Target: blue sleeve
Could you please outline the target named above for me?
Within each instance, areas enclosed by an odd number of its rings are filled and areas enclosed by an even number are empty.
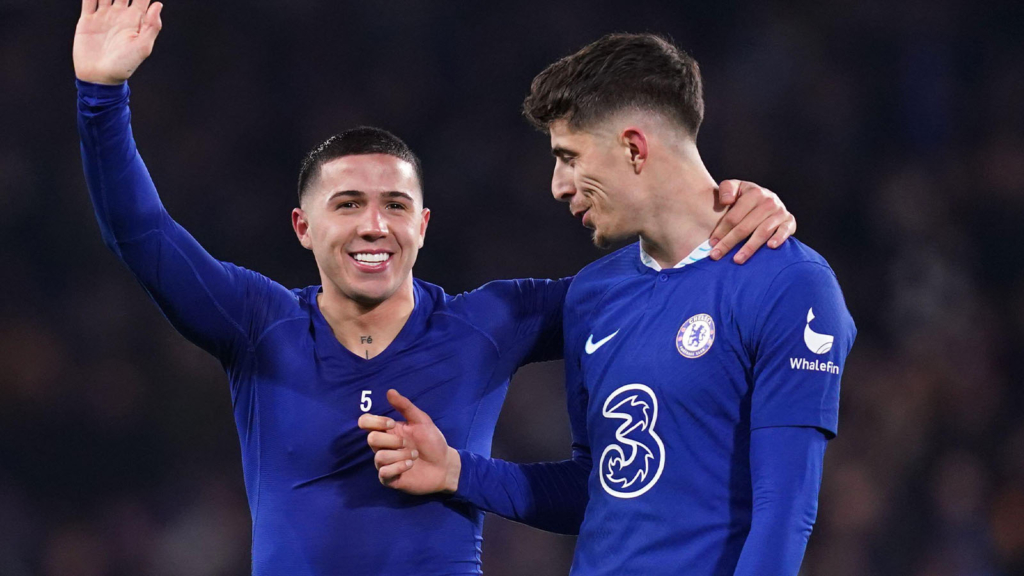
[[[818,495],[822,477],[822,468],[827,439],[821,430],[811,427],[780,427],[754,430],[751,434],[750,449],[750,462],[753,499],[753,515],[750,530],[741,553],[734,576],[757,576],[768,574],[775,576],[797,576],[816,517]]]
[[[177,330],[228,365],[252,347],[254,324],[268,308],[263,301],[270,296],[271,282],[258,274],[213,258],[180,226],[172,220],[162,205],[153,182],[136,148],[130,124],[128,84],[113,86],[97,85],[78,81],[78,124],[84,170],[96,217],[105,243],[131,271]]]
[[[513,368],[535,362],[561,359],[563,354],[562,315],[564,299],[573,278],[569,277],[558,280],[536,279],[524,279],[492,281],[473,291],[456,297],[452,304],[452,308],[461,308],[465,316],[493,340],[503,357],[512,363]]]
[[[583,387],[578,356],[566,348],[566,370],[567,401],[573,442],[571,459],[559,462],[526,464],[516,464],[459,450],[462,466],[456,498],[469,502],[481,509],[544,530],[566,534],[578,534],[588,500],[588,481],[592,466],[592,461],[586,424],[587,396]]]
[[[456,497],[486,511],[545,531],[574,535],[578,534],[587,502],[587,480],[590,470],[590,461],[576,458],[558,462],[519,464],[482,456],[465,450],[459,450],[462,466]]]
[[[833,437],[837,432],[840,381],[845,362],[857,333],[833,271],[823,263],[803,261],[788,266],[779,272],[770,283],[758,306],[752,343],[754,388],[751,403],[751,429],[780,426],[810,426],[820,428]]]

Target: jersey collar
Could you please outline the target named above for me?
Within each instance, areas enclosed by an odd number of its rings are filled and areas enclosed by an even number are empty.
[[[709,241],[705,241],[697,247],[687,256],[672,268],[676,269],[680,268],[706,258],[710,254],[711,246]],[[662,268],[659,263],[643,250],[642,245],[640,247],[640,257],[642,264],[656,271],[661,271]]]

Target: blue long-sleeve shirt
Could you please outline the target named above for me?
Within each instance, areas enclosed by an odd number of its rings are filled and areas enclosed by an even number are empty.
[[[124,262],[178,332],[219,359],[228,376],[252,522],[253,573],[257,575],[406,575],[479,574],[482,513],[472,505],[444,499],[411,497],[381,486],[358,417],[366,411],[394,416],[384,397],[388,388],[396,388],[430,413],[453,447],[488,456],[494,427],[512,373],[524,363],[561,357],[562,305],[569,281],[518,280],[494,282],[464,295],[451,296],[431,284],[414,280],[415,309],[397,337],[381,354],[367,361],[341,346],[317,306],[318,285],[292,291],[257,273],[211,257],[165,210],[132,138],[127,86],[102,86],[79,82],[78,122],[85,175],[105,244]],[[551,522],[543,510],[525,517],[526,522],[543,525]]]
[[[827,436],[822,430],[806,427],[772,427],[753,430],[750,441],[750,471],[752,490],[752,510],[751,525],[735,568],[735,576],[761,576],[765,574],[797,574],[815,521]],[[588,451],[578,449],[571,460],[547,463],[518,464],[490,458],[459,449],[463,467],[456,497],[505,518],[529,523],[535,527],[564,534],[578,534],[587,504],[587,483],[592,466]],[[546,518],[545,523],[532,520],[539,517]]]
[[[567,399],[574,444],[574,460],[543,465],[518,465],[465,455],[457,497],[504,516],[522,520],[540,507],[554,507],[564,518],[559,530],[581,529],[571,574],[590,576],[605,574],[772,575],[796,576],[815,517],[825,444],[836,433],[840,375],[856,333],[832,270],[819,255],[793,239],[778,250],[759,253],[742,267],[702,259],[673,270],[651,270],[635,244],[589,265],[575,279],[567,297],[564,322]]]

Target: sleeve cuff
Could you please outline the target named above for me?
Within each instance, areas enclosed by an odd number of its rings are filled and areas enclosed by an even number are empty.
[[[455,492],[449,496],[456,501],[470,503],[473,484],[474,468],[477,463],[477,459],[475,454],[466,450],[460,449],[456,449],[460,456],[461,464],[458,487]]]
[[[78,90],[79,100],[85,105],[91,107],[99,107],[112,105],[127,101],[130,93],[127,82],[116,85],[108,85],[96,84],[76,79],[76,86]]]

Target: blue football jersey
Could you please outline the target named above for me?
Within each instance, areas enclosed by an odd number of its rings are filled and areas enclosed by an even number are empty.
[[[751,523],[750,433],[757,428],[787,426],[817,427],[832,437],[837,431],[840,376],[856,333],[834,273],[820,255],[793,238],[778,249],[758,251],[744,266],[704,258],[673,269],[656,270],[644,263],[639,244],[630,245],[584,268],[571,286],[566,300],[565,325],[569,407],[574,416],[574,433],[588,438],[593,465],[588,481],[589,498],[571,573],[577,575],[732,575]]]
[[[453,447],[488,456],[493,432],[510,378],[519,366],[534,361],[557,359],[562,354],[562,306],[569,281],[517,280],[492,282],[473,292],[452,297],[436,286],[414,279],[415,308],[394,341],[374,359],[361,358],[341,345],[318,307],[319,285],[293,291],[257,273],[214,258],[166,212],[131,135],[127,85],[103,86],[79,82],[79,118],[83,163],[96,216],[106,244],[132,272],[177,331],[219,359],[228,376],[252,521],[252,574],[302,576],[350,574],[363,576],[480,574],[481,511],[470,505],[440,497],[417,498],[380,486],[366,435],[356,424],[362,413],[396,415],[384,398],[388,388],[396,388],[430,414]]]

